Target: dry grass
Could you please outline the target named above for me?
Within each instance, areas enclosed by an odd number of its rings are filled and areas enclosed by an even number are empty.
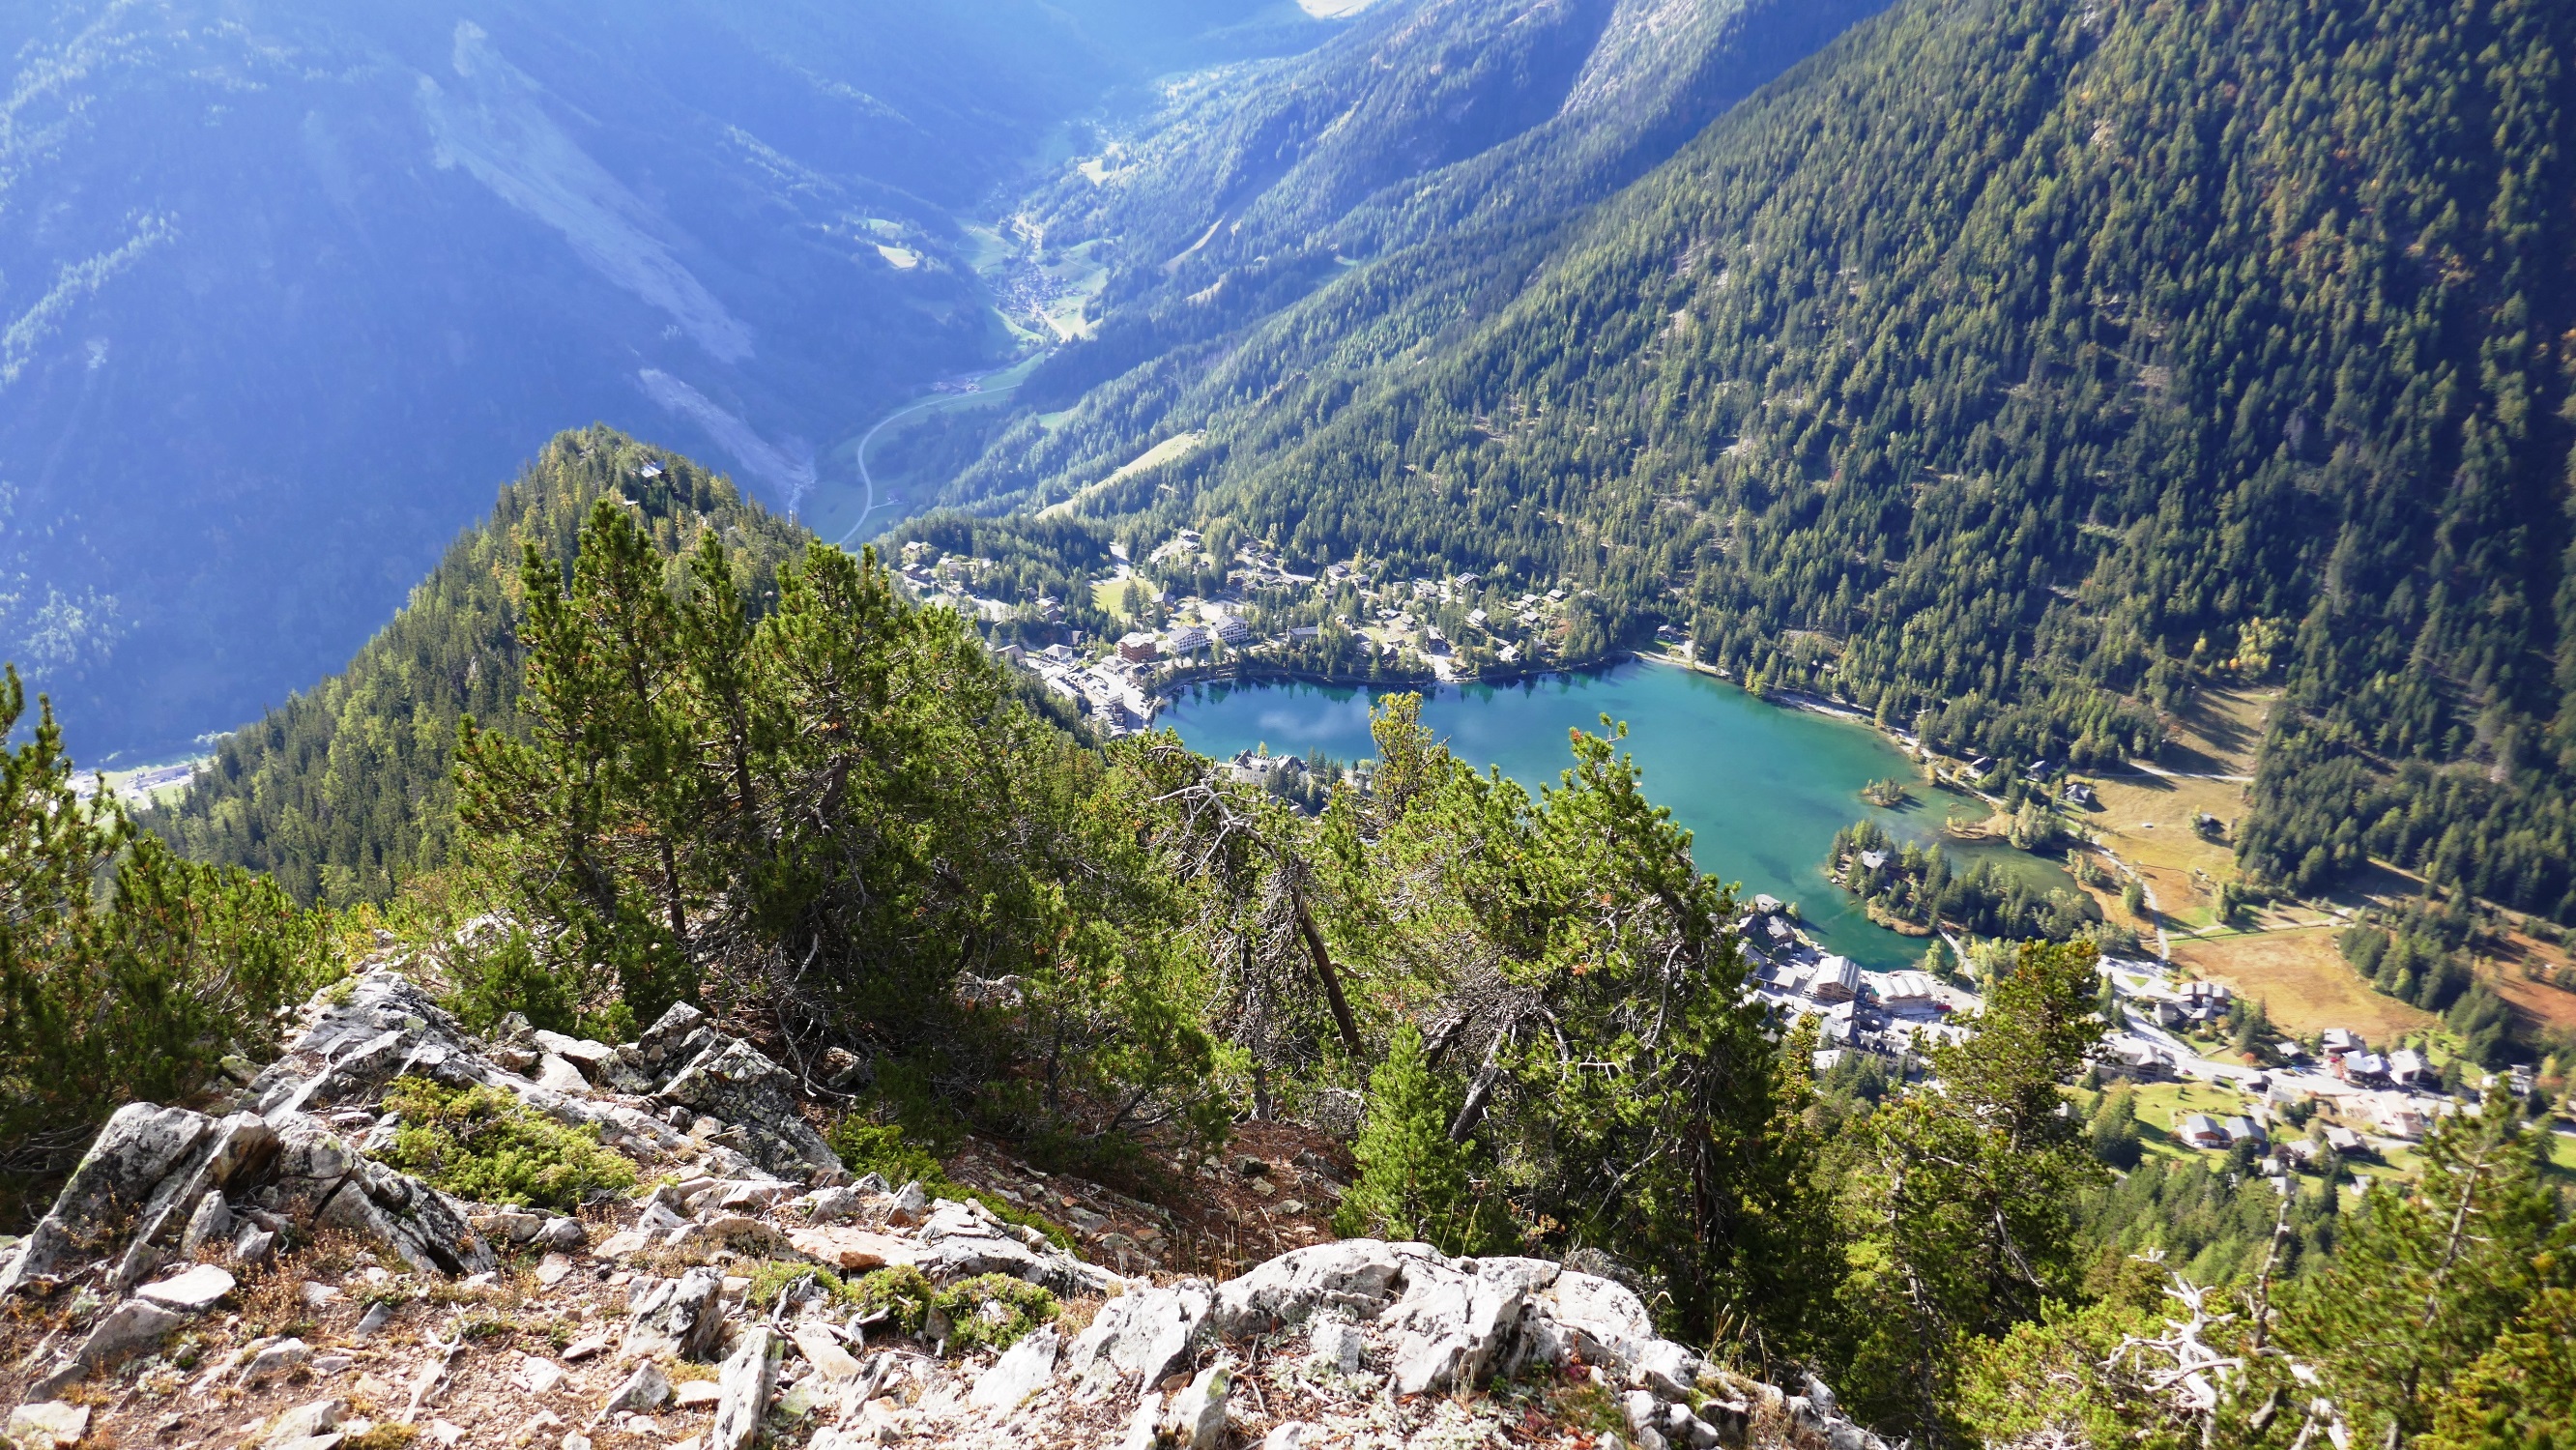
[[[2247,934],[2206,941],[2176,940],[2174,962],[2247,997],[2263,1001],[2274,1024],[2302,1037],[2330,1027],[2347,1027],[2373,1042],[2391,1041],[2400,1034],[2438,1025],[2433,1015],[2373,991],[2353,972],[2336,947],[2334,929],[2323,927]]]

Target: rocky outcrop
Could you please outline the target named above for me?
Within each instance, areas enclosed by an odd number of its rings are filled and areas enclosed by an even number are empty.
[[[698,1450],[745,1450],[767,1422],[803,1421],[817,1450],[905,1441],[1009,1450],[1039,1442],[1196,1447],[1492,1442],[1504,1414],[1477,1391],[1497,1374],[1611,1397],[1634,1450],[1794,1444],[1801,1450],[1879,1450],[1818,1382],[1787,1394],[1660,1337],[1637,1294],[1579,1260],[1446,1256],[1427,1244],[1344,1239],[1282,1253],[1230,1281],[1126,1279],[972,1203],[844,1174],[796,1113],[785,1071],[684,1006],[623,1047],[513,1029],[500,1042],[477,1041],[399,974],[375,970],[316,1000],[283,1059],[253,1076],[229,1114],[132,1104],[112,1119],[38,1228],[0,1270],[0,1291],[42,1295],[49,1338],[23,1357],[20,1450],[82,1431],[72,1406],[52,1399],[82,1378],[153,1375],[153,1395],[74,1394],[92,1404],[152,1401],[179,1382],[163,1350],[187,1335],[195,1395],[329,1405],[308,1386],[395,1344],[435,1347],[400,1370],[406,1386],[348,1384],[349,1400],[401,1406],[429,1445],[461,1447],[466,1431],[427,1412],[475,1419],[473,1405],[438,1398],[459,1381],[554,1405],[476,1420],[473,1443],[588,1446],[592,1434],[681,1440],[672,1416],[703,1417]],[[594,1126],[653,1186],[630,1202],[588,1204],[586,1218],[459,1202],[369,1156],[390,1140],[382,1092],[405,1073],[502,1090],[557,1121]],[[941,1313],[902,1345],[897,1310],[829,1284],[889,1267],[919,1270],[935,1287],[1000,1274],[1045,1287],[1087,1315],[956,1363]],[[372,1244],[368,1305],[325,1332],[339,1288],[307,1283],[299,1336],[226,1337],[227,1309],[247,1309],[222,1263],[256,1260],[338,1228]],[[545,1314],[567,1337],[510,1349],[507,1365],[459,1376],[476,1351],[457,1312],[420,1313],[396,1336],[393,1286],[465,1278],[418,1299],[468,1304],[491,1287],[499,1249],[538,1263],[508,1293],[578,1301]],[[246,1444],[316,1450],[360,1420],[306,1427],[284,1414]],[[206,1440],[234,1425],[209,1423],[147,1437]],[[908,1275],[879,1288],[917,1295]]]

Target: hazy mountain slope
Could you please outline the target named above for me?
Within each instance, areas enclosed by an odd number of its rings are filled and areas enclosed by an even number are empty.
[[[2288,678],[2294,699],[2243,841],[2250,865],[2307,884],[2376,852],[2527,907],[2574,915],[2567,783],[2576,754],[2567,496],[2576,297],[2570,10],[2525,0],[2113,8],[2068,0],[1916,0],[1858,29],[1587,221],[1583,237],[1460,345],[1360,377],[1299,379],[1158,481],[1184,490],[1161,514],[1231,513],[1315,558],[1365,548],[1587,580],[1614,620],[1688,619],[1712,659],[1837,688],[1888,716],[2017,759],[2100,760],[2153,738],[2141,701],[2169,700],[2211,674]]]
[[[1153,120],[1027,203],[1026,215],[1053,248],[1087,247],[1112,264],[1094,336],[1055,355],[1020,392],[1023,408],[1050,418],[1003,432],[978,462],[952,457],[951,503],[1057,495],[1101,477],[1161,437],[1235,415],[1298,372],[1369,367],[1426,344],[1493,297],[1509,297],[1572,216],[1662,160],[1718,114],[1884,0],[1421,0],[1379,8],[1311,54],[1192,78]]]
[[[230,725],[346,658],[482,504],[482,488],[559,427],[603,418],[707,447],[765,499],[784,508],[811,479],[821,447],[930,378],[1008,356],[954,218],[1018,179],[1069,119],[1158,68],[1264,53],[1332,33],[1271,0],[1106,0],[739,7],[702,0],[472,0],[437,11],[377,0],[76,0],[10,9],[0,31],[10,70],[0,100],[0,649],[60,698],[86,758]]]

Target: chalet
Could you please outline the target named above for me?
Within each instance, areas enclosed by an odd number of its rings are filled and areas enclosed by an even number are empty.
[[[2082,782],[2068,782],[2064,789],[2064,798],[2069,804],[2083,806],[2091,804],[2096,795],[2090,786]]]
[[[2122,1077],[2138,1081],[2153,1081],[2163,1078],[2170,1070],[2170,1064],[2153,1045],[2130,1037],[2120,1037],[2107,1042],[2099,1064],[2106,1076]]]
[[[2175,1126],[2177,1138],[2189,1146],[2206,1149],[2223,1150],[2231,1145],[2231,1138],[2222,1126],[2206,1114],[2191,1113],[2178,1120]]]
[[[1808,985],[1807,994],[1813,1000],[1829,1003],[1847,1003],[1857,997],[1863,985],[1861,968],[1847,956],[1827,955],[1819,964]]]
[[[2268,1143],[2268,1138],[2262,1126],[2249,1117],[2239,1115],[2226,1117],[2219,1125],[2227,1136],[2230,1145],[2241,1142],[2252,1142],[2259,1147]]]
[[[1073,663],[1076,657],[1073,650],[1062,644],[1052,644],[1038,652],[1038,657],[1050,664],[1067,665]],[[1150,641],[1151,636],[1143,636]]]
[[[1498,661],[1507,664],[1517,662],[1520,657],[1520,652],[1516,646],[1510,645],[1504,645],[1497,652],[1496,657]]]
[[[2346,1052],[2331,1060],[2338,1076],[2348,1082],[2359,1084],[2376,1084],[2387,1082],[2389,1065],[2386,1059],[2373,1052]]]
[[[2365,1146],[2364,1141],[2355,1130],[2339,1124],[2330,1124],[2324,1127],[2322,1135],[2328,1148],[2343,1156],[2349,1156],[2362,1152]]]
[[[2400,1087],[2413,1087],[2430,1075],[2430,1065],[2422,1055],[2412,1049],[2402,1048],[2388,1055],[2387,1064],[2388,1075],[2393,1084]]]
[[[2380,1126],[2387,1136],[2406,1141],[2421,1141],[2430,1126],[2426,1115],[2412,1108],[2404,1107],[2392,1107],[2381,1113]]]
[[[1889,860],[1889,853],[1883,850],[1871,850],[1860,853],[1859,860],[1864,869],[1875,870],[1882,868]]]

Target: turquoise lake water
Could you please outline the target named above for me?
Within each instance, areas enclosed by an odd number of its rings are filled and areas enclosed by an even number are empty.
[[[1835,832],[1863,817],[1878,819],[1903,837],[1927,841],[1940,823],[1941,796],[1898,813],[1871,807],[1858,793],[1875,778],[1919,779],[1915,768],[1891,742],[1863,725],[1765,703],[1724,682],[1668,665],[1632,662],[1601,671],[1551,676],[1511,685],[1454,687],[1425,695],[1424,721],[1457,755],[1481,768],[1490,764],[1531,790],[1554,782],[1570,764],[1569,729],[1599,730],[1603,713],[1631,728],[1625,746],[1641,769],[1645,793],[1694,834],[1693,853],[1700,869],[1743,888],[1796,901],[1819,944],[1881,971],[1920,964],[1926,944],[1876,926],[1825,876],[1823,859]],[[1183,695],[1157,720],[1201,753],[1223,757],[1265,743],[1272,754],[1305,754],[1316,748],[1344,761],[1373,757],[1368,695],[1359,689],[1294,683],[1204,686]]]

